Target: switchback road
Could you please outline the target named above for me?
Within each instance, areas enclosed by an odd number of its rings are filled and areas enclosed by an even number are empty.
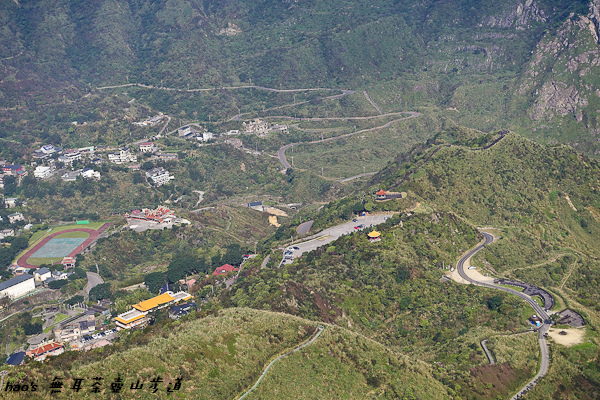
[[[312,144],[323,143],[332,141],[362,133],[373,131],[386,128],[396,122],[413,118],[420,116],[421,114],[417,112],[407,112],[390,113],[376,116],[360,117],[342,117],[320,118],[299,118],[282,116],[277,118],[280,118],[308,121],[321,120],[343,120],[368,119],[379,118],[387,116],[409,114],[409,116],[407,117],[395,119],[380,126],[365,129],[337,136],[331,137],[321,140],[317,140],[309,142],[302,142],[292,143],[281,147],[277,152],[277,156],[284,168],[290,168],[292,167],[288,162],[285,155],[285,151],[290,147],[301,144]]]
[[[469,282],[477,285],[504,291],[522,298],[534,309],[535,313],[543,319],[544,323],[539,329],[538,333],[538,337],[541,353],[541,358],[540,369],[534,378],[528,383],[516,394],[510,400],[516,400],[520,398],[534,386],[538,383],[536,382],[547,373],[549,365],[549,355],[547,343],[544,335],[548,330],[550,325],[545,322],[548,321],[548,315],[535,300],[521,292],[501,286],[489,283],[478,281],[468,276],[464,270],[464,263],[488,244],[493,242],[493,236],[485,232],[481,232],[485,238],[485,243],[478,245],[459,260],[457,264],[457,271],[462,278]]]

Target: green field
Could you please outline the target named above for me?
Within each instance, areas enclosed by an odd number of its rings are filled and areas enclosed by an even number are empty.
[[[13,263],[43,239],[52,234],[72,229],[91,229],[96,230],[106,223],[106,221],[95,221],[85,225],[81,225],[73,224],[54,226],[46,230],[41,230],[33,234],[29,241],[29,247],[17,255],[13,261]],[[85,238],[89,237],[89,234],[84,232],[68,232],[64,234],[55,236],[58,238]],[[63,259],[47,259],[46,258],[40,259],[31,258],[27,261],[33,265],[39,265],[45,263],[57,262]]]
[[[90,236],[90,234],[86,232],[78,231],[74,231],[76,232],[66,232],[66,233],[55,236],[55,238],[89,238]]]
[[[29,264],[37,266],[39,266],[43,264],[48,264],[61,263],[59,262],[63,259],[62,257],[46,258],[35,258],[31,257],[26,260]]]

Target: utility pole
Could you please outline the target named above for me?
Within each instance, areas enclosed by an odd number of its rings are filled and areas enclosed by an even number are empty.
[[[292,167],[294,165],[293,156],[291,156],[292,163]]]
[[[323,167],[321,167],[322,171],[321,177],[322,175],[322,178],[324,174],[323,171]]]

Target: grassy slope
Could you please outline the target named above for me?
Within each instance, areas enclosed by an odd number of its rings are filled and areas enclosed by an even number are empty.
[[[63,369],[71,363],[65,356],[59,357],[46,365],[34,364],[19,368],[16,372],[38,382],[46,381],[55,375],[65,377],[66,386],[70,385],[75,377],[93,377],[101,373],[107,386],[120,373],[126,385],[121,398],[164,398],[166,383],[155,396],[143,390],[136,394],[128,389],[129,384],[139,379],[147,382],[158,374],[168,383],[178,376],[183,377],[182,388],[177,397],[204,399],[229,399],[238,397],[253,384],[270,360],[307,339],[316,328],[315,322],[283,314],[239,308],[221,310],[218,317],[213,316],[174,323],[175,327],[154,327],[155,335],[146,339],[139,333],[131,335],[131,347],[125,350],[119,345],[112,349],[82,354],[71,365],[68,373]],[[381,345],[341,328],[328,325],[325,331],[312,346],[276,363],[251,398],[347,398],[362,399],[374,396],[393,398],[411,393],[419,398],[432,399],[449,398],[443,385],[432,376],[430,367],[393,352]],[[40,398],[52,398],[47,391],[42,391]],[[57,398],[69,398],[67,390]],[[108,395],[108,389],[99,398]]]
[[[369,243],[363,234],[357,233],[341,238],[329,245],[313,252],[278,271],[266,270],[243,273],[235,291],[222,293],[221,300],[227,306],[248,306],[286,312],[315,320],[335,321],[339,325],[361,333],[389,346],[430,362],[436,361],[446,365],[437,371],[437,376],[461,395],[468,393],[463,383],[449,384],[465,377],[469,386],[469,370],[485,362],[478,341],[492,334],[523,329],[525,305],[515,297],[503,296],[503,305],[500,311],[489,311],[485,301],[494,294],[485,289],[440,282],[442,262],[453,264],[462,252],[478,241],[472,228],[453,215],[441,213],[402,216],[403,224],[396,217],[379,227],[383,240],[376,244]],[[530,370],[508,367],[513,373],[498,391],[504,393],[530,376]],[[482,380],[484,387],[491,375],[486,372]],[[483,393],[477,398],[486,398]]]
[[[409,191],[435,207],[454,211],[480,226],[492,226],[501,228],[500,239],[476,257],[476,262],[490,272],[523,280],[546,287],[561,296],[560,303],[582,312],[594,331],[598,325],[598,301],[600,294],[596,277],[600,272],[598,238],[600,226],[597,220],[600,168],[597,162],[582,156],[566,146],[544,147],[511,133],[489,150],[473,150],[464,144],[473,145],[478,137],[476,132],[461,131],[450,134],[459,145],[448,147],[441,145],[440,149],[427,163],[423,163],[432,153],[432,149],[417,148],[411,156],[398,158],[381,175],[374,178],[388,187],[398,187]],[[584,347],[569,348],[553,345],[553,365],[544,383],[530,395],[534,398],[547,398],[553,396],[572,398],[592,398],[600,386],[600,377],[597,372],[599,348],[598,339],[593,335]],[[406,172],[416,165],[420,168],[404,180]],[[376,207],[387,207],[385,203]]]

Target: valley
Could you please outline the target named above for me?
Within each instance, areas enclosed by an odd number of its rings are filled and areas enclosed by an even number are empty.
[[[599,30],[599,0],[423,1],[320,1],[177,0],[19,1],[0,4],[0,185],[0,345],[8,358],[0,369],[2,398],[48,398],[339,399],[592,399],[600,397],[600,247]]]

